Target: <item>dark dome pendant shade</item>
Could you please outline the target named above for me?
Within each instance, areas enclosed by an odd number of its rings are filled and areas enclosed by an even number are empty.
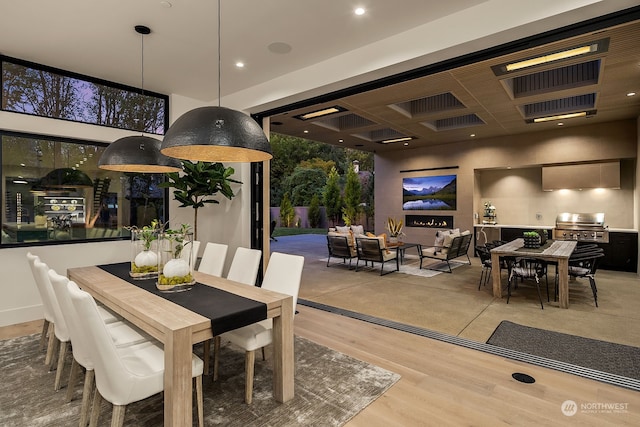
[[[184,160],[214,162],[258,162],[272,159],[270,144],[264,132],[254,119],[244,113],[224,107],[209,106],[197,108],[186,113],[177,119],[167,131],[164,137],[161,148],[162,154]]]
[[[218,88],[218,106],[201,107],[187,112],[177,119],[168,129],[163,139],[161,151],[164,155],[190,161],[221,162],[259,162],[268,160],[272,158],[271,146],[264,132],[255,120],[242,112],[223,107],[219,104],[222,94],[220,87],[221,83],[221,15],[220,0],[217,1],[217,22],[218,66],[217,80]]]
[[[93,182],[87,174],[79,170],[71,168],[59,168],[53,170],[48,173],[37,183],[37,187],[45,189],[54,188],[93,187]]]
[[[159,173],[163,173],[176,172],[182,170],[182,164],[178,159],[165,156],[160,153],[161,141],[144,135],[123,137],[110,144],[99,159],[98,166],[101,169],[124,172]]]
[[[164,173],[177,172],[182,170],[182,163],[177,159],[164,156],[160,152],[161,141],[153,138],[142,135],[138,135],[120,138],[109,145],[105,150],[99,159],[98,166],[101,169],[122,172],[153,173]],[[135,31],[141,35],[142,49],[142,74],[141,82],[142,94],[144,97],[144,36],[151,33],[150,28],[140,25],[135,25]]]

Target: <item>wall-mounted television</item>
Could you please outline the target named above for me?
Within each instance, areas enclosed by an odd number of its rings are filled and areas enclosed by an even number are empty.
[[[456,210],[456,189],[457,185],[456,181],[457,175],[442,175],[438,176],[428,176],[407,178],[403,178],[402,182],[403,192],[403,210]]]

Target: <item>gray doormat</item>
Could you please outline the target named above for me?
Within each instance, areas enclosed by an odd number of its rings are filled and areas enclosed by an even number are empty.
[[[256,355],[253,404],[244,404],[244,352],[224,342],[220,354],[220,378],[214,383],[210,377],[204,377],[204,400],[205,426],[295,426],[304,425],[341,426],[381,395],[399,379],[400,375],[355,359],[300,337],[295,337],[295,398],[285,404],[277,403],[272,396],[272,372],[268,347],[266,361],[262,361],[259,350]],[[78,424],[81,399],[82,381],[77,385],[74,400],[68,404],[65,399],[66,388],[56,393],[53,389],[55,372],[48,372],[44,364],[44,353],[38,349],[39,335],[32,335],[0,341],[0,370],[2,377],[0,384],[0,426],[73,426]],[[163,403],[161,394],[127,406],[125,426],[161,426],[163,422]],[[103,404],[99,426],[108,426],[111,419],[111,405]],[[63,377],[66,385],[69,367],[67,363]],[[197,419],[194,408],[194,426]]]
[[[525,326],[507,321],[502,321],[487,341],[488,344],[558,361],[634,379],[640,379],[640,348],[577,336]]]

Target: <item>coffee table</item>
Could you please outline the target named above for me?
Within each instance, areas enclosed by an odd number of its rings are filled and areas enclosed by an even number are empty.
[[[389,244],[387,245],[389,249],[395,249],[398,254],[400,263],[403,263],[405,251],[410,248],[417,248],[418,255],[420,255],[421,249],[421,244],[418,243],[403,242],[395,244]]]

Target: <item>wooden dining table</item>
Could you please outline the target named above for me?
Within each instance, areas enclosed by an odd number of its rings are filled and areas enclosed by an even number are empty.
[[[577,241],[567,240],[555,240],[547,247],[539,249],[532,249],[524,248],[524,238],[519,238],[490,250],[491,252],[491,264],[496,268],[492,268],[493,295],[498,298],[502,297],[501,275],[500,262],[500,257],[509,257],[532,258],[550,261],[557,262],[558,284],[558,298],[560,308],[569,308],[569,287],[568,261],[577,244]]]
[[[165,356],[164,389],[164,426],[183,427],[192,425],[192,353],[194,344],[210,339],[219,333],[212,324],[212,320],[160,296],[143,289],[106,271],[97,265],[67,269],[68,277],[93,296],[96,300],[163,343]],[[294,397],[293,301],[290,296],[194,271],[194,277],[198,283],[266,304],[266,317],[273,319],[273,392],[277,402],[286,402]]]

